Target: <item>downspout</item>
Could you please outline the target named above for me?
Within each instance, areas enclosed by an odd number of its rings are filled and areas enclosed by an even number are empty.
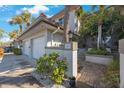
[[[52,33],[51,38],[52,42],[51,40],[51,46],[53,46],[53,35],[60,30],[60,27],[59,27],[53,32]]]

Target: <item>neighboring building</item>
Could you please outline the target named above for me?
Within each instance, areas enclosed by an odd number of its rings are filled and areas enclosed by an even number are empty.
[[[112,5],[109,7],[113,7],[117,10],[119,10],[120,14],[123,15],[124,15],[124,5]]]
[[[51,17],[50,20],[54,21],[52,22],[57,22],[60,26],[64,26],[64,23],[67,25],[64,21],[64,20],[67,21],[68,19],[69,29],[70,30],[75,33],[77,33],[79,31],[79,27],[80,25],[79,20],[78,20],[76,15],[76,11],[82,7],[78,5],[69,5],[65,7],[69,7],[69,13],[68,11],[69,17],[70,18],[66,19],[64,18],[68,15],[66,14],[65,13],[65,9],[60,12],[57,14]]]
[[[61,12],[48,19],[43,13],[37,18],[35,22],[28,27],[17,39],[16,45],[19,45],[22,49],[22,53],[25,55],[29,56],[29,57],[37,59],[45,54],[45,47],[61,47],[63,45],[64,41],[64,27],[63,27],[65,23],[64,18],[66,16],[65,14],[65,10],[62,10]],[[69,6],[70,8],[69,13],[68,11],[69,16],[68,23],[69,27],[68,27],[69,29],[67,30],[70,30],[76,33],[78,32],[78,29],[79,23],[76,17],[76,13],[75,12],[81,7],[79,6]]]
[[[124,5],[120,6],[120,14],[123,15],[124,15]]]

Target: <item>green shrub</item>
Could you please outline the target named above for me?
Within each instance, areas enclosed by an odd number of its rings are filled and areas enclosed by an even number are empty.
[[[106,49],[101,49],[93,48],[86,53],[89,54],[95,55],[93,54],[98,55],[110,55],[110,51],[109,53]]]
[[[56,53],[51,53],[53,54],[45,55],[37,60],[36,69],[37,72],[40,73],[45,74],[43,75],[48,75],[52,81],[53,80],[55,83],[59,84],[62,84],[63,81],[65,76],[65,73],[67,69],[66,61],[65,60],[61,60],[59,59],[59,55]]]
[[[119,66],[119,61],[117,59],[113,59],[113,60],[109,65],[106,72],[105,73],[104,80],[107,86],[112,87],[119,87],[119,83],[120,79],[119,77],[120,77],[119,71],[120,73],[119,69],[120,65]]]
[[[22,53],[20,48],[13,48],[13,50],[12,50],[15,55],[21,55]]]

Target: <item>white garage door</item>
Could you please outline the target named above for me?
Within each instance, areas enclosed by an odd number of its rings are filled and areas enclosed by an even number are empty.
[[[33,55],[33,58],[37,59],[45,54],[45,36],[44,36],[37,38],[33,39],[32,46],[33,44],[33,48],[32,50],[33,54],[32,52]]]
[[[24,54],[29,56],[29,51],[30,53],[29,48],[29,46],[30,42],[28,40],[24,42],[24,51],[23,52]]]

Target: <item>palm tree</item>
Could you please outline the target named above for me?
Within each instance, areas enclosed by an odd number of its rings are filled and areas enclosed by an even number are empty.
[[[102,5],[98,6],[98,11],[99,12],[95,12],[94,15],[94,17],[95,15],[98,21],[98,31],[97,44],[97,46],[98,50],[101,46],[102,48],[102,31],[103,21],[105,20],[108,10],[107,12],[107,7],[105,5]],[[91,8],[95,9],[97,6],[94,6]]]
[[[87,14],[81,6],[76,12],[76,15],[80,22],[81,21],[85,21],[81,19],[84,18],[84,19],[88,16],[88,12]]]
[[[82,24],[86,23],[87,19],[88,21],[90,17],[91,19],[92,15],[84,11],[85,10],[81,7],[79,7],[81,8],[76,11],[76,15],[80,23],[80,24],[84,25]]]
[[[31,13],[27,11],[24,11],[21,15],[24,22],[26,23],[27,27],[30,26]]]
[[[16,30],[13,31],[8,34],[10,38],[11,39],[16,39],[18,35],[18,31]]]
[[[19,25],[19,27],[20,29],[18,34],[22,33],[22,28],[23,20],[21,16],[16,16],[14,17],[9,21],[10,25]]]
[[[33,16],[31,18],[31,23],[34,23],[35,22],[37,18]]]

